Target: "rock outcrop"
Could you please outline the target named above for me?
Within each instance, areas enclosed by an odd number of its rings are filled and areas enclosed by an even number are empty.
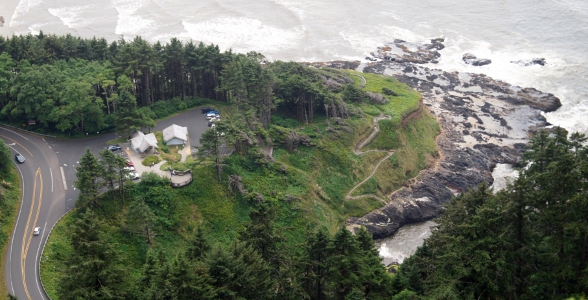
[[[470,64],[474,66],[481,66],[490,64],[492,62],[490,59],[486,59],[478,58],[474,55],[470,53],[465,53],[462,58],[463,60],[466,64]]]
[[[544,66],[546,65],[546,61],[545,58],[532,58],[534,59],[523,60],[511,61],[511,63],[517,64],[523,66],[528,66],[537,65]]]
[[[437,216],[442,213],[442,205],[453,196],[472,188],[485,181],[492,185],[492,170],[497,163],[519,165],[522,154],[529,139],[529,133],[548,125],[540,112],[555,111],[561,105],[559,99],[553,95],[541,92],[533,88],[523,88],[500,81],[481,74],[450,72],[429,68],[404,60],[382,60],[359,66],[364,71],[392,76],[405,83],[423,94],[423,103],[438,120],[442,129],[437,141],[440,157],[433,168],[423,170],[416,180],[389,196],[389,204],[362,217],[348,219],[347,226],[351,229],[364,225],[377,238],[383,238],[392,235],[404,224],[423,221]],[[426,46],[422,51],[428,51]]]
[[[427,43],[413,43],[404,41],[398,39],[379,48],[368,57],[365,59],[372,61],[381,61],[404,62],[418,64],[433,63],[437,63],[440,56],[441,56],[438,50],[442,50],[444,47],[443,43],[444,39],[442,38],[438,38],[436,39],[432,39]]]

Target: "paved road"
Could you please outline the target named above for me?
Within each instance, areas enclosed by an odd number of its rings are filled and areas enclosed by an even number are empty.
[[[8,128],[0,127],[0,137],[12,150],[13,154],[20,153],[25,157],[25,163],[16,165],[23,180],[23,195],[20,209],[7,253],[4,273],[6,280],[8,291],[21,299],[48,299],[42,288],[39,277],[39,264],[40,254],[48,236],[50,230],[61,216],[74,207],[79,193],[73,186],[76,176],[75,166],[79,166],[79,160],[88,147],[96,155],[107,146],[106,142],[116,137],[114,133],[96,136],[87,139],[77,140],[54,139],[44,138]],[[159,122],[155,130],[160,130],[172,124],[188,127],[190,137],[192,145],[200,145],[196,142],[207,127],[206,120],[198,108]],[[33,236],[34,227],[41,227],[41,235]]]

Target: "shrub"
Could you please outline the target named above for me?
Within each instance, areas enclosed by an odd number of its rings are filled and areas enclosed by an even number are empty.
[[[368,99],[370,99],[369,98],[365,92],[361,89],[351,84],[347,84],[349,85],[346,85],[342,93],[342,97],[344,101],[348,102],[352,102],[361,103]]]
[[[149,156],[142,161],[142,164],[145,166],[150,166],[150,165],[159,163],[161,160],[162,159],[158,156],[154,155],[150,156]]]
[[[393,90],[389,88],[383,87],[382,89],[382,93],[386,95],[393,96],[398,96],[398,94]]]

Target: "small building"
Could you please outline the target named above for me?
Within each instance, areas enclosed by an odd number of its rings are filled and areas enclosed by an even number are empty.
[[[141,131],[137,131],[131,136],[133,136],[131,140],[131,145],[133,149],[134,150],[139,153],[143,153],[149,149],[158,148],[156,136],[152,133],[150,133],[146,135],[142,132]]]
[[[183,127],[173,124],[163,130],[163,139],[166,144],[166,145],[170,146],[177,145],[185,145],[185,144],[187,140],[187,136],[188,132],[187,127]]]

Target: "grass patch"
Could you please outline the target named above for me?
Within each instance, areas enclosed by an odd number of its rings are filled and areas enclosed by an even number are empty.
[[[397,148],[395,154],[381,165],[375,175],[382,196],[388,195],[394,191],[402,187],[408,180],[417,176],[420,171],[431,165],[438,156],[438,151],[435,143],[435,139],[439,132],[440,128],[435,118],[429,114],[427,110],[423,108],[420,116],[411,120],[401,129],[397,130],[398,140],[400,147]]]
[[[404,84],[392,77],[368,73],[362,73],[351,70],[346,70],[344,71],[350,74],[361,74],[366,80],[366,84],[363,90],[375,93],[382,93],[383,88],[387,88],[394,91],[398,96],[383,95],[390,101],[386,104],[380,105],[372,105],[364,104],[359,107],[364,111],[372,116],[374,112],[373,108],[375,107],[383,113],[392,117],[392,121],[395,121],[399,124],[403,117],[418,109],[420,100],[422,97],[420,93]],[[357,86],[363,81],[355,76],[350,76],[354,80]]]
[[[161,159],[159,156],[155,155],[150,155],[152,156],[149,156],[142,161],[142,164],[145,166],[151,166],[159,163],[160,161],[161,163]]]
[[[116,139],[108,140],[106,143],[109,145],[113,145],[127,142],[127,139],[124,137],[120,137]]]
[[[64,263],[65,259],[73,252],[70,242],[68,229],[75,220],[77,211],[72,211],[72,212],[63,217],[54,227],[47,241],[47,243],[42,254],[40,265],[40,273],[42,282],[50,299],[57,299],[57,290],[61,277],[66,271],[67,267]]]
[[[9,171],[0,175],[1,182],[0,187],[0,192],[3,196],[0,200],[0,247],[2,255],[0,263],[0,270],[4,270],[5,266],[7,250],[11,235],[15,224],[19,206],[21,201],[22,185],[19,175],[15,167],[11,164]],[[0,276],[0,297],[4,298],[8,293],[6,282],[4,276]]]

